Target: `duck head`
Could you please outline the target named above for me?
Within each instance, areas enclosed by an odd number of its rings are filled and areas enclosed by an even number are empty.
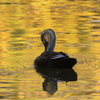
[[[51,29],[46,29],[48,30],[44,30],[41,35],[41,41],[43,42],[45,49],[46,52],[53,52],[55,45],[56,39],[55,32]]]

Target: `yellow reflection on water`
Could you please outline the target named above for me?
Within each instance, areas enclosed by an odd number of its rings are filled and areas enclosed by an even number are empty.
[[[100,74],[99,76],[100,68],[100,41],[100,22],[99,13],[100,9],[99,4],[99,0],[83,1],[85,0],[52,0],[54,1],[48,0],[19,0],[16,1],[12,0],[1,0],[0,3],[0,85],[0,99],[6,99],[11,98],[9,99],[38,100],[43,100],[47,99],[54,100],[74,99],[85,100],[83,99],[99,100],[100,96]],[[35,58],[43,52],[44,48],[42,43],[40,37],[42,31],[47,28],[52,29],[56,32],[56,36],[57,38],[55,50],[56,52],[62,51],[69,54],[72,58],[73,57],[77,58],[78,62],[74,68],[78,75],[78,81],[70,83],[59,82],[58,86],[59,90],[53,95],[48,94],[42,90],[42,86],[43,78],[36,73],[32,65]]]

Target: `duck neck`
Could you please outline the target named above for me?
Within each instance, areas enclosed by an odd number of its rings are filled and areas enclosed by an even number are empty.
[[[55,43],[56,39],[55,36],[50,35],[50,41],[46,44],[48,44],[46,48],[45,49],[46,52],[50,52],[50,53],[54,51]]]
[[[54,50],[56,39],[55,33],[52,29],[49,29],[45,30],[42,32],[41,39],[44,45],[45,49],[44,53],[45,52],[47,52],[52,53]]]

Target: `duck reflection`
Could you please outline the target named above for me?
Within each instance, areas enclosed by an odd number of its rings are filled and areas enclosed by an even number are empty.
[[[44,82],[42,84],[43,90],[49,93],[50,94],[54,94],[58,89],[57,82],[65,81],[66,83],[70,81],[77,81],[77,73],[72,69],[59,69],[55,68],[54,70],[54,68],[50,68],[42,67],[35,66],[35,68],[36,72],[40,74],[44,79]]]

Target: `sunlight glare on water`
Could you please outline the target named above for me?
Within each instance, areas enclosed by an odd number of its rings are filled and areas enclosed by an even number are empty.
[[[0,0],[0,58],[0,99],[5,100],[63,100],[100,100],[100,16],[100,0],[87,0],[89,1],[83,0],[52,0],[54,1],[48,0],[16,0],[18,1],[10,0]],[[42,53],[44,49],[43,45],[40,39],[41,32],[46,29],[52,29],[55,31],[57,39],[56,44],[55,51],[59,52],[60,51],[67,53],[72,57],[77,59],[77,64],[73,68],[73,70],[55,69],[56,70],[46,69],[38,69],[33,66],[34,59]]]

